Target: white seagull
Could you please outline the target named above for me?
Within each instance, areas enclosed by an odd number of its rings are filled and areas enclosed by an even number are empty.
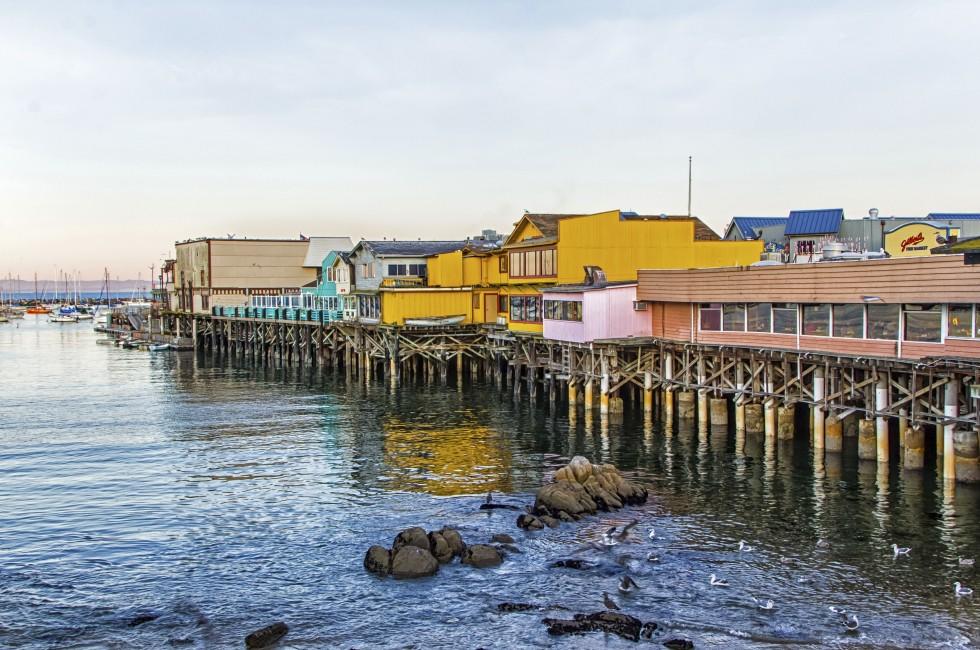
[[[769,611],[774,609],[774,600],[770,599],[762,601],[754,597],[752,598],[756,605],[758,609],[763,610]]]
[[[958,561],[959,565],[964,566],[974,566],[975,562],[974,558],[964,558],[960,557]]]
[[[858,618],[855,614],[848,614],[842,618],[842,622],[847,632],[856,632],[860,625]]]
[[[830,543],[825,540],[821,537],[816,543],[816,547],[821,549],[825,549],[830,547]]]
[[[656,538],[655,528],[651,527],[650,532],[649,530],[648,538],[652,540]]]
[[[738,550],[741,552],[749,552],[753,551],[753,547],[749,545],[743,540],[739,541]]]
[[[846,609],[844,608],[831,605],[830,607],[829,605],[829,610],[833,613],[838,615],[842,615],[846,614]]]
[[[896,544],[892,544],[895,559],[901,555],[909,555],[911,548],[907,547],[900,547]]]
[[[652,552],[648,554],[647,559],[648,562],[659,562],[660,558],[656,553]]]
[[[955,594],[957,596],[967,596],[972,595],[973,591],[972,589],[968,587],[962,586],[960,582],[954,582]]]
[[[725,587],[729,586],[727,580],[717,578],[715,573],[710,574],[710,586],[718,586]]]

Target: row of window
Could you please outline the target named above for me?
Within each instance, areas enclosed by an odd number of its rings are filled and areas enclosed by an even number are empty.
[[[980,338],[980,326],[975,305],[909,304],[810,304],[760,303],[738,304],[704,303],[700,307],[699,322],[701,331],[721,331],[783,334],[888,340],[897,340],[901,331],[903,340],[915,342],[942,342],[944,329],[948,337]]]
[[[324,279],[331,282],[339,282],[344,283],[349,282],[348,271],[346,267],[341,266],[339,267],[330,267],[324,270],[322,274]]]
[[[379,295],[359,295],[357,300],[358,308],[358,316],[362,318],[379,319],[381,315],[381,300]]]
[[[312,294],[301,294],[303,295],[252,296],[250,300],[250,306],[254,308],[296,308],[320,310],[337,310],[341,308],[340,298],[335,296],[319,296]]]
[[[551,320],[582,321],[582,301],[570,301],[544,300],[544,318]]]
[[[545,250],[533,250],[513,252],[509,253],[509,272],[511,278],[528,277],[552,277],[557,274],[556,249],[547,249]]]
[[[387,275],[396,277],[403,276],[424,277],[426,274],[426,264],[423,263],[419,264],[388,264],[387,267],[388,268]]]
[[[541,323],[541,298],[537,296],[510,296],[510,320],[512,321]]]

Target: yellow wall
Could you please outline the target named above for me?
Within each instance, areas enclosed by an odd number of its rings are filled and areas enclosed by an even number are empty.
[[[486,258],[486,265],[487,283],[491,285],[498,285],[507,284],[509,281],[508,273],[500,271],[500,259],[508,254],[502,251],[497,251]]]
[[[531,222],[522,216],[522,220],[518,223],[514,232],[508,237],[507,242],[510,243],[516,243],[528,239],[541,237],[543,236],[539,229]]]
[[[463,262],[462,251],[447,252],[427,258],[427,273],[429,286],[440,287],[458,287],[463,286]]]
[[[463,273],[462,284],[465,286],[477,286],[487,284],[486,271],[488,256],[475,256],[471,255],[463,257],[462,261],[463,267]]]
[[[588,216],[564,219],[559,222],[559,240],[557,248],[558,284],[574,284],[583,282],[585,265],[600,266],[610,281],[635,280],[639,268],[673,268],[720,267],[751,264],[758,261],[763,245],[762,241],[694,241],[694,222],[669,220],[620,220],[618,210]]]
[[[380,292],[382,303],[382,320],[384,324],[403,325],[406,318],[441,317],[459,315],[466,315],[465,323],[470,323],[472,318],[472,290],[464,289],[452,291],[432,289],[402,289],[400,290],[384,290]]]

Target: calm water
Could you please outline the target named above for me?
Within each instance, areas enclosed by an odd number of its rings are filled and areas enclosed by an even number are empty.
[[[280,618],[292,627],[282,647],[634,647],[628,641],[600,636],[551,639],[539,621],[544,613],[496,614],[495,605],[503,600],[563,605],[580,612],[601,610],[601,591],[611,591],[629,613],[671,626],[665,637],[686,636],[702,647],[967,647],[980,642],[980,596],[956,599],[954,579],[980,590],[980,578],[957,557],[980,557],[980,494],[972,488],[945,495],[931,472],[917,475],[858,464],[852,449],[841,463],[815,465],[804,436],[788,447],[770,448],[751,436],[739,454],[733,436],[661,431],[631,418],[606,430],[520,403],[488,386],[404,386],[395,394],[382,384],[350,385],[328,374],[252,368],[181,353],[145,353],[97,345],[89,324],[55,325],[29,319],[0,327],[0,646],[65,648],[240,647],[244,633]],[[487,514],[476,509],[489,489],[516,503],[526,503],[548,473],[576,453],[615,464],[652,486],[648,505],[528,535],[515,529],[513,513]],[[495,531],[512,533],[523,551],[492,571],[448,565],[434,578],[413,582],[375,579],[360,567],[369,544],[389,544],[397,530],[412,525],[437,527],[455,524],[470,543],[486,541]],[[642,537],[603,553],[585,546],[613,522],[635,518],[642,520]],[[860,635],[844,635],[828,605],[855,610],[863,623]],[[548,562],[571,555],[597,559],[599,567],[585,572],[545,568]],[[630,598],[616,594],[617,577],[628,569],[644,589]],[[752,596],[777,601],[771,613],[756,611]],[[913,547],[911,556],[894,560],[891,542]],[[711,572],[730,580],[727,590],[707,585]],[[129,624],[141,613],[159,617],[136,627]],[[642,561],[654,549],[663,556],[660,565]],[[736,551],[742,538],[756,548],[748,554]],[[650,525],[656,525],[657,540],[645,539]],[[831,541],[827,550],[814,547],[820,537]]]

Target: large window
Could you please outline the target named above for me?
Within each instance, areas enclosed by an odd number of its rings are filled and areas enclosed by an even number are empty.
[[[772,312],[773,332],[781,334],[797,334],[798,328],[798,306],[794,304],[778,303],[773,305]]]
[[[974,332],[973,319],[973,305],[948,305],[947,330],[947,335],[953,337],[972,337]]]
[[[511,252],[509,256],[510,277],[516,278],[523,277],[553,277],[557,274],[556,253],[554,249]]]
[[[756,303],[747,305],[747,328],[749,332],[766,333],[771,332],[772,318],[772,305],[769,303]]]
[[[830,306],[825,304],[819,305],[803,305],[803,334],[813,336],[830,336]]]
[[[540,297],[534,296],[510,296],[510,320],[521,322],[541,322]]]
[[[423,277],[426,272],[426,264],[388,264],[388,268],[387,275],[396,277],[403,276]]]
[[[704,303],[700,305],[700,329],[703,331],[720,331],[722,323],[722,311],[720,303]]]
[[[847,338],[863,338],[865,330],[864,321],[864,304],[839,304],[833,306],[833,336]]]
[[[374,295],[370,296],[366,295],[358,296],[358,315],[362,318],[380,318],[380,296]]]
[[[724,331],[738,331],[740,332],[745,330],[745,307],[741,304],[725,304],[723,308],[723,327]]]
[[[570,300],[566,301],[550,300],[544,300],[544,318],[552,320],[582,321],[582,301],[576,301]]]
[[[908,341],[919,342],[941,342],[942,307],[938,304],[916,305],[905,304],[903,308],[905,325],[904,339]]]
[[[871,339],[894,340],[898,340],[899,326],[899,305],[877,304],[869,304],[867,307],[867,338]]]
[[[506,295],[498,295],[498,313],[506,313],[508,310],[508,301]]]

